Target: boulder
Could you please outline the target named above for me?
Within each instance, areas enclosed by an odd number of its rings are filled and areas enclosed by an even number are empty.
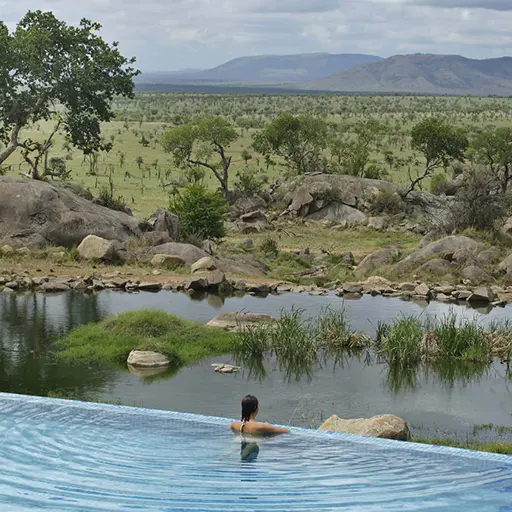
[[[346,252],[341,255],[342,260],[342,264],[349,266],[354,266],[356,265],[356,261],[354,256],[352,252]]]
[[[404,441],[409,441],[411,438],[409,428],[405,420],[396,416],[387,414],[377,416],[367,419],[353,419],[345,420],[333,415],[320,426],[318,430],[364,436]]]
[[[350,206],[344,204],[332,203],[319,210],[307,216],[308,219],[315,220],[325,220],[338,223],[342,222],[346,222],[348,226],[368,223],[367,222],[367,216],[359,210]]]
[[[464,301],[470,298],[473,294],[474,293],[469,290],[463,289],[455,291],[452,294],[457,300]]]
[[[116,258],[116,251],[115,244],[111,241],[105,239],[94,235],[90,235],[85,237],[78,247],[77,250],[79,257],[86,260],[93,260],[111,262]]]
[[[196,291],[204,290],[208,288],[208,282],[206,278],[202,277],[197,277],[189,280],[185,285],[185,290]]]
[[[174,214],[166,210],[159,209],[152,215],[148,222],[153,227],[153,231],[160,232],[167,232],[171,239],[175,241],[179,239],[181,232],[181,224],[179,218]]]
[[[207,256],[200,259],[191,265],[191,269],[192,273],[199,272],[206,272],[210,271],[217,270],[217,265],[214,259],[210,256]]]
[[[474,290],[472,294],[467,300],[468,302],[473,303],[487,303],[495,301],[495,295],[491,288],[483,286],[484,287],[479,287]]]
[[[218,289],[222,284],[226,282],[226,278],[224,273],[222,271],[218,270],[213,270],[215,271],[210,272],[206,275],[206,279],[208,288],[213,289]]]
[[[347,283],[342,287],[343,291],[343,293],[350,294],[361,294],[363,291],[363,287],[361,284],[357,283]]]
[[[149,254],[153,255],[158,254],[165,254],[177,256],[186,262],[187,265],[191,265],[202,258],[209,256],[206,252],[193,245],[173,242],[154,247],[149,250]]]
[[[379,231],[384,231],[389,225],[388,220],[382,217],[370,217],[368,220],[368,228],[370,228]]]
[[[240,220],[245,223],[254,223],[259,222],[268,223],[268,220],[266,216],[263,212],[259,210],[256,210],[251,212],[243,214],[240,216]]]
[[[437,259],[444,259],[451,262],[454,254],[461,249],[466,249],[472,252],[476,252],[480,250],[485,246],[481,243],[464,236],[450,236],[431,243],[413,253],[395,265],[395,271],[406,271],[428,260]]]
[[[400,291],[409,292],[414,292],[417,286],[417,284],[408,282],[404,282],[399,285],[398,288]]]
[[[54,280],[49,280],[51,281],[41,283],[41,290],[46,293],[61,293],[66,292],[71,290],[70,286],[66,283],[62,281]]]
[[[501,272],[508,273],[506,274],[512,275],[512,254],[511,254],[501,262],[498,266],[498,270]]]
[[[500,254],[498,249],[494,248],[484,250],[477,255],[476,260],[477,264],[483,267],[489,266],[494,264],[498,262]]]
[[[268,285],[263,283],[258,283],[256,284],[248,284],[246,288],[246,292],[249,293],[257,295],[264,295],[269,293],[270,289]]]
[[[155,231],[151,232],[144,233],[141,241],[149,246],[149,247],[153,247],[165,244],[173,241],[168,232],[164,231]]]
[[[266,222],[253,222],[249,223],[243,222],[239,222],[233,227],[233,231],[242,234],[251,234],[260,233],[271,229],[271,225]]]
[[[175,255],[161,254],[156,254],[151,261],[151,265],[155,267],[168,269],[172,270],[186,265],[186,262],[180,257]]]
[[[475,283],[488,283],[494,281],[494,279],[488,273],[484,271],[476,265],[472,265],[465,268],[461,271],[461,278],[468,279]]]
[[[157,282],[141,282],[137,284],[136,288],[141,291],[152,292],[157,292],[161,290],[162,288],[162,284]]]
[[[445,259],[435,258],[425,263],[418,268],[418,272],[424,274],[428,274],[436,276],[443,276],[449,273],[454,269],[454,265]]]
[[[160,353],[151,351],[144,351],[134,350],[130,352],[126,363],[130,366],[141,368],[158,368],[167,367],[170,365],[170,361],[168,357]]]
[[[221,313],[208,322],[206,326],[213,328],[217,328],[226,330],[230,332],[239,332],[248,328],[252,328],[273,323],[275,320],[271,315],[250,313],[235,313],[228,312],[224,313]]]
[[[423,283],[419,285],[414,289],[414,294],[419,296],[428,297],[431,295],[430,287],[424,283]]]
[[[123,241],[131,237],[141,237],[144,231],[150,230],[149,224],[132,216],[103,207],[75,194],[69,189],[61,188],[49,182],[10,176],[0,176],[0,240],[16,247],[44,248],[47,244],[69,248],[76,246],[87,236],[92,234],[108,240],[116,240]]]
[[[357,271],[367,272],[374,269],[393,263],[399,255],[399,251],[396,249],[384,249],[374,252],[367,256],[361,261],[357,267]]]
[[[7,244],[0,247],[0,254],[5,255],[13,255],[16,251],[11,245],[7,245]]]

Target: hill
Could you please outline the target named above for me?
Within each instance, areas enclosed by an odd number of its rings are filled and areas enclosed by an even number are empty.
[[[334,74],[365,63],[378,61],[382,57],[360,54],[337,54],[318,53],[314,54],[280,55],[269,55],[237,58],[211,69],[198,71],[144,73],[136,79],[138,83],[175,83],[198,82],[269,84],[297,83],[322,79]]]
[[[491,95],[512,95],[512,57],[507,57],[479,60],[470,59],[455,55],[413,54],[415,55],[399,55],[371,63],[364,64],[335,74],[325,79],[300,84],[300,88],[332,91],[389,93],[393,92],[427,94],[464,95],[484,96]]]

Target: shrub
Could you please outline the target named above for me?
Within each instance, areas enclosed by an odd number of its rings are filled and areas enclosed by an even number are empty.
[[[185,186],[184,190],[173,198],[170,203],[170,210],[178,216],[181,222],[182,236],[186,238],[192,235],[202,237],[202,239],[214,239],[223,237],[225,234],[225,223],[227,215],[228,206],[224,199],[216,192],[208,190],[204,184],[198,182]]]
[[[252,169],[245,168],[237,172],[236,176],[237,178],[234,184],[235,189],[243,195],[251,197],[262,194],[266,185],[268,184],[268,176],[260,170],[256,171]]]
[[[125,211],[126,205],[124,198],[122,196],[114,197],[112,187],[105,186],[100,189],[99,198],[102,202],[104,206],[112,210],[121,211]]]
[[[406,205],[399,195],[395,193],[390,190],[382,190],[375,198],[372,203],[371,207],[371,211],[375,213],[386,213],[391,215],[400,213],[406,211]]]
[[[449,185],[448,179],[445,174],[438,174],[433,175],[431,180],[430,189],[431,193],[435,195],[446,195],[446,191]]]
[[[377,338],[377,343],[379,344],[380,352],[389,365],[395,364],[407,366],[417,364],[421,361],[421,348],[424,331],[423,323],[416,317],[409,316],[398,319],[391,324],[380,324],[378,329]]]
[[[490,231],[494,229],[497,221],[503,219],[507,214],[511,203],[509,195],[502,193],[500,183],[496,176],[484,168],[472,167],[466,171],[464,181],[456,193],[456,200],[451,209],[450,221],[446,227],[447,231],[457,230],[461,231],[465,229],[472,228],[483,231]]]
[[[270,236],[266,236],[261,242],[259,248],[261,252],[265,254],[269,254],[277,256],[278,252],[279,252],[278,247],[277,241],[273,238]]]
[[[183,178],[185,183],[194,183],[202,181],[204,178],[206,173],[203,167],[196,166],[189,166],[184,170],[183,174]]]

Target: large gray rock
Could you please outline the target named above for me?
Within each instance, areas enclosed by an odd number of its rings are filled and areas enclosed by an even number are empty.
[[[84,198],[74,194],[71,190],[58,187],[51,183],[18,177],[0,176],[0,241],[16,246],[44,247],[46,245],[53,245],[71,248],[78,245],[85,237],[91,234],[110,240],[123,241],[131,237],[141,237],[144,231],[150,230],[150,226],[145,222],[124,213],[115,211],[99,206]]]
[[[155,267],[169,269],[174,269],[185,266],[186,262],[178,256],[165,254],[156,254],[151,261],[151,265]]]
[[[508,275],[512,274],[512,252],[508,257],[503,260],[498,266],[498,270],[505,273],[510,274]]]
[[[389,224],[387,220],[383,217],[370,217],[368,220],[368,228],[374,229],[378,231],[383,231],[387,228]]]
[[[399,417],[387,414],[377,416],[367,419],[353,419],[345,420],[333,415],[320,426],[319,430],[372,437],[390,439],[404,441],[409,441],[411,438],[410,431],[406,421]]]
[[[236,313],[226,312],[218,315],[207,323],[207,327],[223,329],[232,332],[239,332],[248,328],[252,328],[273,323],[275,320],[271,315],[250,313]]]
[[[332,203],[319,210],[307,216],[308,219],[315,220],[323,220],[332,221],[338,223],[345,223],[348,225],[366,224],[368,217],[362,212],[353,207],[337,203]]]
[[[397,271],[407,270],[413,268],[426,261],[436,258],[444,259],[450,261],[452,260],[454,254],[462,248],[475,253],[483,248],[483,244],[464,236],[450,236],[431,243],[413,253],[398,263],[395,267]]]
[[[157,352],[149,351],[143,351],[133,350],[128,357],[127,364],[130,366],[142,368],[158,368],[167,367],[170,365],[170,361],[168,357],[164,355]]]
[[[191,269],[192,273],[199,272],[206,272],[215,270],[218,268],[214,258],[210,256],[206,256],[197,261],[192,264]]]
[[[491,288],[485,286],[481,286],[483,287],[476,288],[473,292],[471,296],[467,300],[468,302],[473,303],[487,303],[495,301],[495,295]]]
[[[159,231],[168,233],[171,239],[175,241],[179,239],[181,232],[181,224],[178,216],[166,210],[159,209],[151,217],[148,222],[152,227],[154,231]]]
[[[150,254],[166,254],[180,257],[186,264],[191,265],[201,259],[208,256],[208,253],[191,244],[185,244],[173,242],[154,247],[149,250]]]
[[[424,275],[427,274],[438,277],[448,274],[456,268],[453,264],[446,260],[438,258],[435,258],[425,263],[419,267],[418,272]]]
[[[77,249],[79,257],[86,260],[93,260],[110,262],[114,260],[116,256],[116,248],[113,242],[94,235],[89,235],[81,242]]]
[[[489,274],[477,266],[473,265],[465,268],[461,271],[461,275],[464,279],[468,279],[475,283],[489,283],[495,280]]]
[[[361,261],[357,267],[358,271],[366,272],[393,263],[399,255],[399,251],[396,249],[385,249],[372,253],[367,256]]]

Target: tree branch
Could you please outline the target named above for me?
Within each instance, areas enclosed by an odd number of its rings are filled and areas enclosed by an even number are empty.
[[[19,145],[18,139],[19,133],[21,129],[21,124],[16,124],[13,128],[11,135],[10,142],[6,149],[0,154],[0,165],[12,155]]]
[[[186,159],[188,163],[194,165],[199,165],[207,168],[211,170],[220,183],[222,184],[222,177],[218,172],[216,168],[212,165],[207,163],[207,162],[198,161],[190,159]]]

